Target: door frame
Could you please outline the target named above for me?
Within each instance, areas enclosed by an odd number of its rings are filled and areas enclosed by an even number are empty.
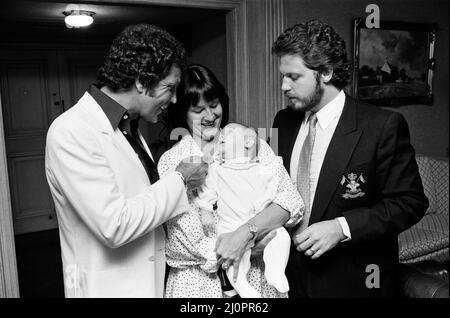
[[[278,92],[277,67],[270,55],[270,50],[264,50],[258,55],[252,57],[252,62],[261,62],[265,67],[250,70],[249,65],[248,47],[250,42],[263,40],[263,48],[273,41],[273,37],[283,30],[286,16],[284,0],[266,0],[262,1],[240,0],[90,0],[90,3],[110,4],[158,5],[193,8],[214,9],[224,11],[226,19],[227,71],[227,89],[230,99],[230,105],[234,105],[234,112],[230,113],[230,120],[246,123],[251,122],[252,112],[263,104],[264,117],[274,112],[273,104],[281,105],[282,98]],[[1,102],[0,97],[0,297],[19,297],[19,289],[14,238],[13,223],[7,167],[4,131]],[[247,25],[248,9],[250,3],[251,11],[255,10],[264,21],[269,22],[262,33],[262,38],[254,39],[248,37],[248,28],[254,28],[250,20]],[[257,86],[262,88],[267,93],[258,100],[251,98],[249,91],[255,84],[250,85],[250,71],[252,79],[256,79]],[[259,121],[263,124],[264,118]],[[264,119],[268,121],[269,117]]]
[[[3,118],[1,98],[1,91],[0,94],[0,178],[0,260],[0,298],[7,297],[19,297],[19,290],[16,258],[14,238],[13,223],[12,213],[9,188],[9,181],[7,167],[7,162],[5,144],[5,140],[3,124]]]
[[[91,0],[90,3],[121,4],[147,5],[150,6],[155,5],[204,9],[212,9],[224,11],[226,18],[226,35],[227,57],[227,90],[230,100],[230,105],[235,105],[235,111],[230,113],[229,119],[247,123],[249,114],[247,112],[249,84],[247,25],[247,2],[250,0]],[[274,0],[264,0],[260,2],[268,3]]]

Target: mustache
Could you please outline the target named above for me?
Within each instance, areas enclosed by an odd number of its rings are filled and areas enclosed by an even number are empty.
[[[285,96],[289,98],[295,98],[295,95],[293,95],[289,93],[284,93]]]

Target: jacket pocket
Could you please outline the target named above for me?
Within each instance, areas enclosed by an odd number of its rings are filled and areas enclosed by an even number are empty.
[[[336,206],[345,210],[352,209],[366,205],[370,202],[371,192],[370,190],[374,181],[373,178],[373,173],[371,172],[369,164],[361,164],[359,165],[349,166],[341,176],[333,201]]]

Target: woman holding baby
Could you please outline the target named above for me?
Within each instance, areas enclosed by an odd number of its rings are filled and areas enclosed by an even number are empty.
[[[277,183],[271,202],[245,223],[236,227],[235,231],[219,234],[215,227],[220,221],[220,216],[211,198],[211,207],[209,230],[205,228],[205,212],[197,197],[202,197],[202,192],[191,194],[189,211],[166,222],[167,237],[166,250],[167,262],[170,267],[166,286],[165,297],[175,298],[188,297],[223,297],[220,269],[234,268],[234,278],[237,279],[241,257],[256,243],[251,254],[256,254],[274,237],[272,230],[284,226],[289,227],[297,224],[302,216],[303,203],[281,162],[276,157],[272,150],[264,141],[259,140],[257,150],[257,163],[263,164],[265,168],[273,174]],[[202,156],[212,163],[218,158],[223,140],[221,129],[227,125],[229,112],[229,100],[224,88],[209,69],[200,65],[190,65],[184,74],[177,91],[177,103],[169,106],[169,116],[174,123],[174,127],[184,127],[189,132],[175,145],[160,158],[158,169],[161,176],[173,171],[180,161],[191,156]],[[287,297],[287,293],[268,284],[265,275],[265,265],[260,252],[251,260],[246,278],[253,289],[262,297]]]

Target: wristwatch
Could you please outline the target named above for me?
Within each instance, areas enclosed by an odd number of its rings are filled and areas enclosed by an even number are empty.
[[[258,227],[254,224],[250,222],[247,222],[246,225],[249,230],[250,234],[252,235],[251,240],[255,239],[257,237],[258,231]]]

